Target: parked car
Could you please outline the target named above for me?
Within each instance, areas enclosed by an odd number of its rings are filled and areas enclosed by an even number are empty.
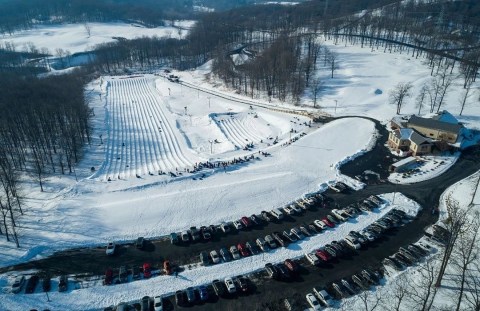
[[[326,306],[324,307],[330,307],[332,306],[334,302],[333,299],[329,293],[324,289],[319,289],[314,287],[313,290],[315,294],[320,301],[322,303]]]
[[[196,299],[195,292],[193,287],[189,287],[185,290],[188,303],[194,303]]]
[[[113,281],[113,270],[110,268],[108,268],[105,272],[104,285],[111,285]]]
[[[201,286],[198,288],[199,296],[199,297],[201,301],[205,301],[208,300],[209,296],[208,291],[206,286]]]
[[[283,234],[282,239],[283,237],[286,241],[290,242],[294,242],[298,240],[298,238],[293,234],[289,231],[285,230],[284,232],[283,230],[282,236]]]
[[[155,296],[153,302],[154,311],[163,311],[163,301],[161,296]]]
[[[148,296],[144,296],[140,301],[141,311],[150,311],[150,297]]]
[[[218,297],[223,297],[226,295],[227,291],[225,287],[225,284],[219,280],[215,280],[212,282],[212,286],[215,292]]]
[[[51,280],[50,276],[47,275],[43,277],[42,282],[42,288],[44,292],[49,292],[51,288]]]
[[[201,234],[204,240],[210,240],[212,237],[210,229],[205,226],[202,226],[200,230],[201,232]]]
[[[231,227],[229,223],[223,222],[222,222],[220,226],[220,229],[225,233],[227,233],[231,231]]]
[[[270,214],[275,218],[278,220],[280,220],[284,218],[284,215],[281,210],[277,208],[278,209],[274,209],[270,211]]]
[[[309,293],[306,295],[306,299],[308,303],[313,309],[314,311],[321,310],[321,306],[319,302],[312,293]]]
[[[320,264],[320,261],[317,256],[313,253],[306,253],[305,256],[308,261],[313,265],[317,265]]]
[[[262,217],[268,222],[272,220],[272,216],[267,212],[266,211],[262,211],[261,214]]]
[[[213,263],[216,264],[220,262],[220,257],[217,251],[216,250],[212,250],[210,253],[210,257],[211,257]]]
[[[250,253],[250,254],[255,255],[260,253],[260,251],[258,247],[257,247],[255,243],[251,242],[246,242],[245,244],[247,248]]]
[[[279,272],[277,268],[271,263],[267,263],[266,265],[265,263],[265,268],[269,277],[273,279],[278,279],[279,277]]]
[[[252,222],[251,221],[248,217],[245,216],[240,219],[240,220],[242,224],[245,228],[251,227],[252,226]]]
[[[111,242],[107,244],[106,251],[106,255],[108,256],[110,256],[114,255],[116,247],[115,243],[113,242]]]
[[[279,272],[280,279],[286,280],[290,278],[290,274],[289,269],[282,263],[280,263],[276,265],[276,267]]]
[[[191,236],[193,241],[197,241],[201,239],[200,229],[199,231],[195,226],[191,226],[193,227],[190,227],[189,232]]]
[[[277,242],[280,246],[284,247],[287,244],[284,239],[283,237],[282,239],[282,234],[278,232],[274,232],[273,234],[272,232],[273,239],[274,237],[276,244]]]
[[[227,278],[224,280],[228,293],[232,294],[236,292],[236,287],[234,283],[232,278]]]
[[[273,249],[277,247],[277,244],[274,238],[270,235],[266,235],[265,238],[265,242],[269,245],[267,246],[271,249]]]
[[[298,273],[299,269],[299,265],[294,260],[290,259],[286,259],[284,262],[285,266],[289,269],[291,273],[295,274]]]
[[[227,262],[232,260],[232,256],[230,252],[229,252],[227,248],[224,247],[220,249],[220,255],[225,263],[226,262]]]
[[[297,213],[301,213],[302,211],[299,207],[298,205],[294,204],[290,204],[290,208],[292,209]]]
[[[138,237],[135,243],[136,248],[139,249],[143,249],[144,245],[145,242],[143,237]]]
[[[63,275],[59,277],[58,290],[60,292],[62,292],[67,291],[68,287],[68,277],[65,275]]]
[[[262,222],[260,218],[254,214],[253,213],[250,217],[251,222],[256,225],[260,225]]]
[[[327,226],[323,221],[319,220],[315,220],[314,223],[314,225],[318,227],[319,229],[323,230],[327,228]]]
[[[34,292],[39,280],[39,277],[36,275],[32,275],[28,280],[26,284],[25,291],[26,294],[30,294]]]
[[[127,282],[127,278],[128,274],[127,270],[125,266],[120,266],[119,271],[118,277],[118,281],[121,283],[123,283]]]
[[[236,279],[238,286],[242,292],[248,292],[249,288],[248,285],[248,281],[246,277],[242,276],[238,276]]]
[[[179,238],[177,234],[178,233],[171,233],[170,236],[170,243],[173,244],[178,244],[179,242]]]
[[[347,236],[344,240],[347,244],[347,245],[351,247],[352,249],[357,250],[361,248],[361,246],[356,240],[356,239],[350,236]]]
[[[261,250],[265,252],[269,250],[270,249],[269,246],[266,241],[262,238],[257,238],[256,241],[256,243]]]
[[[329,255],[327,251],[326,253],[326,251],[322,249],[317,249],[315,253],[318,258],[325,262],[328,262],[330,260],[330,256]]]
[[[236,246],[231,246],[230,249],[230,253],[231,253],[234,260],[239,259],[241,258],[240,254]]]
[[[151,264],[149,263],[144,263],[143,266],[143,274],[144,278],[150,278],[151,276]]]
[[[237,246],[238,249],[241,255],[244,257],[250,256],[250,253],[245,243],[239,243]]]
[[[325,223],[328,227],[332,228],[335,227],[335,224],[329,220],[328,219],[327,217],[326,217],[322,219],[323,223]]]
[[[177,306],[181,306],[185,305],[185,295],[184,291],[180,290],[177,290],[175,294],[175,299]]]
[[[302,231],[298,228],[292,228],[290,232],[292,232],[290,233],[294,235],[300,240],[301,240],[305,238],[305,236]]]
[[[185,243],[190,241],[190,237],[188,231],[185,230],[181,232],[181,238],[182,242],[184,242]]]
[[[11,291],[12,293],[16,293],[15,294],[20,292],[22,288],[24,283],[25,283],[25,277],[22,275],[16,277],[13,284],[12,283]]]
[[[206,251],[202,251],[199,256],[201,264],[204,266],[206,266],[210,263],[208,253]]]
[[[315,233],[313,232],[312,232],[306,227],[308,226],[303,226],[303,225],[299,227],[300,231],[306,236],[311,236]]]
[[[241,224],[240,220],[237,220],[233,221],[233,223],[234,227],[238,230],[241,230],[243,227],[242,222]]]
[[[285,206],[283,209],[287,215],[293,215],[295,214],[295,210],[289,206]]]

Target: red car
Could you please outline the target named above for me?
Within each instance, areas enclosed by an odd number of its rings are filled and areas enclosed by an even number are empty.
[[[143,266],[143,272],[144,278],[150,278],[151,276],[151,267],[150,263],[144,263]]]
[[[246,257],[250,255],[248,248],[247,248],[245,243],[239,243],[237,246],[238,249],[240,253],[243,257]]]
[[[293,273],[297,273],[299,269],[299,266],[294,260],[290,259],[286,259],[284,262],[285,266]]]
[[[105,271],[105,274],[104,285],[111,285],[113,281],[113,270],[109,268]]]
[[[245,227],[247,228],[251,226],[252,226],[252,221],[247,217],[245,216],[240,219],[240,220]]]
[[[329,219],[325,217],[325,218],[322,219],[322,220],[327,226],[331,228],[335,227],[335,224],[329,220],[327,220]]]
[[[330,257],[328,253],[325,251],[321,249],[318,249],[316,252],[316,256],[320,259],[325,262],[329,261]]]

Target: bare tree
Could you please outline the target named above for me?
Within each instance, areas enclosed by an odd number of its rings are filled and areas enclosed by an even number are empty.
[[[459,102],[461,106],[461,109],[459,115],[462,115],[463,112],[467,101],[470,97],[471,95],[470,90],[471,92],[472,81],[468,80],[470,81],[467,81],[463,92],[463,95],[460,101]]]
[[[416,306],[415,310],[427,311],[431,309],[436,293],[437,288],[434,286],[436,277],[438,273],[438,268],[437,270],[435,259],[431,259],[426,261],[424,265],[421,265],[418,272],[421,276],[417,278],[413,278],[409,284],[409,288],[408,290],[411,294],[410,298]]]
[[[317,102],[318,96],[321,90],[324,83],[323,82],[320,78],[316,78],[311,81],[310,87],[311,93],[312,91],[313,101],[314,105],[313,106],[315,109],[317,106]]]
[[[405,274],[401,274],[393,280],[392,287],[388,294],[388,298],[389,304],[395,311],[399,311],[403,309],[402,305],[405,301],[410,295],[408,283],[409,282],[406,277]]]
[[[470,219],[466,222],[464,230],[460,231],[458,239],[454,249],[452,263],[455,270],[459,272],[459,292],[457,300],[456,311],[460,311],[461,304],[463,299],[468,276],[467,274],[472,264],[478,260],[478,252],[477,241],[480,225],[479,213],[477,212],[469,218]]]
[[[338,54],[334,52],[329,52],[328,59],[329,69],[330,67],[331,73],[331,78],[335,77],[334,76],[334,72],[339,68],[338,65]]]
[[[426,97],[428,93],[428,85],[426,84],[424,84],[420,90],[420,91],[416,98],[416,107],[418,107],[418,115],[420,115],[426,99]]]
[[[410,91],[413,85],[409,82],[405,83],[406,82],[399,82],[393,90],[391,90],[389,96],[390,104],[396,105],[397,109],[396,113],[399,114],[401,113],[401,109],[403,105],[406,98],[410,96]]]
[[[479,279],[480,271],[480,263],[477,261],[472,263],[472,267],[467,272],[468,281],[467,283],[467,291],[465,291],[465,303],[471,308],[469,310],[480,311],[480,277]]]
[[[449,195],[447,197],[445,202],[448,214],[448,218],[444,222],[446,226],[449,234],[448,233],[447,242],[446,240],[441,263],[437,278],[435,283],[435,287],[440,287],[443,278],[455,244],[463,227],[464,227],[466,220],[466,214],[464,210],[459,207],[459,203]]]

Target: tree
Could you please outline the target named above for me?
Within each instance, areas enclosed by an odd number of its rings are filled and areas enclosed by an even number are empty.
[[[320,78],[316,78],[314,79],[313,79],[310,85],[310,89],[312,93],[314,105],[313,106],[315,109],[317,106],[317,102],[318,96],[321,90],[324,83],[323,82]]]
[[[444,222],[447,228],[449,234],[444,248],[443,253],[441,264],[439,269],[437,278],[435,283],[435,287],[440,287],[446,269],[458,237],[466,221],[466,215],[465,211],[460,208],[458,201],[454,200],[449,194],[446,199],[446,206],[448,214],[448,218]]]
[[[329,67],[331,71],[331,78],[335,77],[334,76],[334,72],[338,69],[338,54],[334,52],[329,52],[328,57],[328,61]]]
[[[389,96],[390,104],[396,105],[396,113],[399,114],[401,113],[401,109],[403,105],[405,98],[409,97],[410,95],[410,91],[413,85],[409,82],[405,83],[406,82],[401,82],[397,84],[397,85],[392,91],[391,89]]]
[[[423,108],[426,97],[428,93],[428,85],[426,84],[424,84],[420,90],[420,91],[416,98],[416,107],[418,107],[418,115],[422,114],[421,113],[422,108]]]
[[[471,89],[472,81],[467,81],[466,84],[465,88],[463,92],[463,95],[460,101],[459,102],[461,106],[461,109],[459,115],[461,116],[463,112],[468,99],[471,95],[471,92],[470,94]]]

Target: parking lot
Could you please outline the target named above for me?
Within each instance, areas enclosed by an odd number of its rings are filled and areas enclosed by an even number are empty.
[[[241,308],[264,310],[267,303],[276,303],[284,298],[302,294],[302,300],[305,304],[304,294],[311,291],[312,286],[323,286],[359,271],[364,267],[377,267],[383,258],[394,253],[401,246],[417,241],[423,234],[424,228],[436,221],[437,215],[432,215],[431,209],[437,205],[440,195],[448,186],[472,173],[480,168],[479,151],[474,148],[464,153],[454,166],[444,174],[434,179],[413,185],[394,185],[387,183],[372,184],[360,191],[346,193],[326,192],[331,199],[330,207],[338,205],[343,207],[366,198],[370,195],[397,191],[420,203],[424,208],[413,222],[390,231],[380,239],[352,256],[339,260],[333,264],[320,268],[309,266],[305,261],[301,262],[303,267],[299,277],[288,282],[271,280],[261,273],[253,276],[249,294],[235,295],[227,299],[214,299],[215,303],[209,302],[199,305],[195,305],[195,309],[206,310],[235,310]],[[114,256],[105,256],[105,247],[74,250],[59,253],[45,259],[30,262],[13,267],[3,268],[0,272],[11,270],[25,270],[33,268],[48,272],[53,275],[89,273],[102,276],[107,267],[117,268],[121,266],[140,266],[147,261],[160,268],[165,258],[173,263],[182,265],[199,261],[198,254],[202,251],[208,251],[246,241],[250,241],[275,231],[281,231],[324,217],[332,208],[315,207],[295,217],[287,217],[281,221],[271,222],[248,229],[228,234],[215,234],[211,240],[177,245],[171,245],[167,238],[147,241],[143,250],[139,250],[132,244],[119,245]],[[353,176],[362,171],[356,163],[359,159],[365,166],[373,160],[368,157],[379,158],[375,150],[342,167],[342,172]],[[171,308],[177,308],[171,296]],[[257,260],[263,260],[260,255]]]

